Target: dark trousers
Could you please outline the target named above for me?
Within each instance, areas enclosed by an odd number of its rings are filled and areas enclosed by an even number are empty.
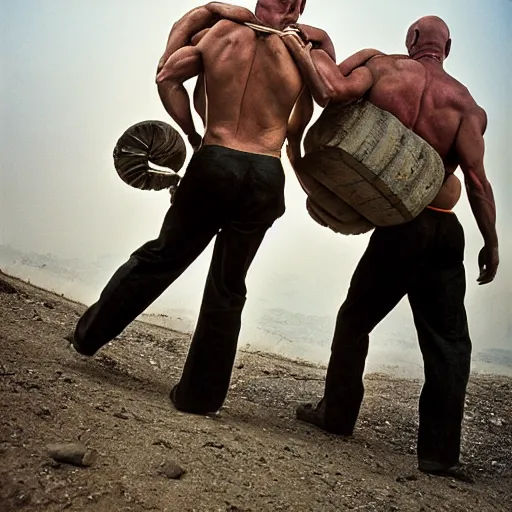
[[[463,262],[464,236],[462,227],[454,214],[438,212],[428,209],[411,222],[399,226],[375,229],[368,246],[353,275],[347,297],[338,314],[326,380],[325,394],[320,406],[323,411],[326,429],[339,434],[350,435],[353,431],[364,395],[363,374],[369,343],[369,334],[406,294],[412,309],[420,347],[423,356],[425,380],[419,403],[420,420],[418,442],[418,458],[422,464],[433,463],[449,467],[459,461],[461,429],[466,389],[470,371],[471,346],[464,303],[466,284]]]
[[[216,235],[215,244],[198,320],[180,382],[173,393],[173,400],[178,407],[189,412],[205,413],[217,411],[223,404],[228,390],[241,324],[241,316],[246,298],[246,274],[267,230],[284,212],[284,173],[280,160],[272,157],[241,152],[218,146],[205,146],[193,156],[175,195],[174,201],[165,218],[158,238],[145,244],[133,253],[127,262],[119,268],[106,286],[97,302],[88,309],[80,319],[75,331],[75,345],[81,353],[91,355],[119,334],[178,278],[203,251]]]

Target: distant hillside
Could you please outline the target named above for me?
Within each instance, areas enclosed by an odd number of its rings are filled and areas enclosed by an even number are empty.
[[[323,364],[328,360],[335,318],[328,315],[309,315],[254,302],[250,304],[254,316],[248,322],[246,313],[240,344],[254,350],[260,350]],[[10,274],[42,287],[83,303],[93,302],[112,273],[124,260],[111,255],[102,256],[93,261],[85,261],[78,258],[66,259],[50,254],[25,253],[8,246],[0,246],[0,268]],[[400,305],[372,334],[372,342],[367,368],[372,371],[386,370],[404,376],[421,377],[423,371],[413,323],[407,303]],[[490,345],[496,341],[475,320],[472,329],[474,343],[473,366],[475,370],[503,374],[512,374],[512,350],[498,345]],[[497,289],[492,301],[478,301],[477,312],[486,318],[486,325],[496,325],[505,323],[506,338],[512,341],[512,290]],[[169,305],[164,295],[158,306],[142,316],[147,321],[182,331],[191,332],[195,325],[196,311]],[[283,276],[282,283],[288,283],[292,290],[295,284],[288,276]],[[276,280],[280,279],[280,275],[275,273]]]

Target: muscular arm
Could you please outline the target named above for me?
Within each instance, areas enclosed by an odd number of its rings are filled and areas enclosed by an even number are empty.
[[[201,119],[204,127],[206,126],[206,113],[207,103],[205,83],[205,78],[202,72],[198,77],[194,90],[193,95],[194,107]]]
[[[299,24],[298,27],[306,41],[311,42],[313,49],[323,50],[335,63],[336,59],[336,55],[334,46],[332,41],[328,34],[323,30],[316,27],[308,26],[310,25]]]
[[[226,19],[240,23],[251,22],[255,23],[259,21],[252,12],[245,8],[220,2],[211,2],[207,4],[193,9],[187,13],[179,20],[174,24],[169,35],[165,51],[158,64],[157,73],[158,74],[172,54],[181,48],[190,44],[192,37],[203,30],[211,27],[221,19]]]
[[[344,76],[340,69],[324,50],[314,50],[312,44],[305,45],[296,35],[288,34],[282,37],[288,49],[294,58],[299,69],[315,100],[320,106],[325,107],[329,102],[344,103],[359,99],[373,86],[373,78],[369,69],[363,66],[354,69],[348,76]]]
[[[190,105],[190,100],[187,92],[183,84],[187,80],[200,74],[203,70],[201,52],[196,46],[188,46],[175,52],[167,61],[159,73],[156,80],[160,97],[165,108],[168,113],[180,127],[190,140],[197,135],[194,125]]]
[[[371,59],[376,56],[381,56],[385,55],[385,54],[375,49],[364,49],[357,52],[343,61],[338,65],[339,70],[343,76],[347,76],[358,67],[363,66]]]
[[[311,94],[305,86],[298,98],[290,117],[287,127],[287,137],[288,141],[287,150],[287,154],[291,164],[294,169],[301,156],[301,143],[304,132],[312,117],[314,111],[314,107]]]
[[[196,111],[199,115],[205,128],[206,124],[206,113],[207,103],[205,81],[204,73],[200,73],[197,79],[193,94],[194,107]],[[200,41],[207,33],[210,29],[205,29],[199,33],[194,36],[191,40],[192,45],[197,45]]]
[[[478,107],[465,115],[459,128],[456,141],[456,147],[459,157],[460,166],[465,178],[465,184],[471,208],[485,243],[484,251],[488,254],[481,253],[480,258],[481,274],[478,281],[482,284],[492,281],[496,273],[498,262],[498,239],[496,229],[496,208],[492,188],[486,176],[484,165],[484,158],[485,146],[483,136],[486,130],[487,120],[485,112]],[[487,269],[482,269],[483,265]]]

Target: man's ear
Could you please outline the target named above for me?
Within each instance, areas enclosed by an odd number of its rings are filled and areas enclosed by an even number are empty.
[[[447,40],[445,47],[445,58],[447,58],[450,53],[452,40],[450,39]]]
[[[415,25],[411,27],[410,27],[406,36],[406,47],[409,51],[418,41],[419,37],[419,30],[417,29]]]
[[[306,3],[307,0],[302,0],[301,6],[300,9],[300,14],[302,15],[305,9]]]

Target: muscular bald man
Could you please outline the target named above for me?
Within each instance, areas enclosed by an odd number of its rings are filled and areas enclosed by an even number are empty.
[[[160,63],[156,80],[161,98],[167,111],[187,136],[195,151],[164,221],[158,238],[147,243],[133,253],[128,261],[114,275],[95,304],[90,307],[79,321],[74,334],[73,345],[78,352],[90,356],[119,334],[181,275],[216,237],[199,317],[180,381],[171,391],[171,401],[182,411],[199,414],[215,413],[222,406],[228,390],[246,296],[246,275],[267,231],[284,212],[284,174],[280,159],[281,148],[286,138],[300,141],[304,127],[294,122],[293,109],[301,112],[312,108],[311,96],[304,87],[302,77],[277,32],[295,23],[304,8],[305,0],[259,0],[254,13],[219,4],[195,10],[175,25]],[[197,103],[206,126],[203,138],[196,131],[184,82],[196,76],[204,77],[199,89],[207,94]],[[219,17],[219,9],[254,22],[257,30]]]
[[[484,134],[487,124],[486,113],[477,104],[464,86],[444,71],[443,62],[450,52],[451,41],[448,27],[439,17],[429,16],[416,21],[407,31],[406,44],[409,55],[386,56],[375,50],[363,50],[338,66],[320,52],[311,53],[310,47],[291,34],[284,37],[317,101],[322,105],[332,102],[348,102],[366,96],[370,102],[394,115],[406,126],[427,141],[440,155],[445,165],[446,181],[434,202],[411,222],[397,226],[376,228],[352,278],[347,297],[338,314],[326,380],[324,397],[316,407],[309,403],[297,409],[298,418],[336,434],[352,435],[364,393],[363,374],[369,343],[369,334],[406,294],[412,309],[425,367],[425,379],[419,406],[420,421],[418,439],[419,470],[431,473],[466,478],[459,465],[460,441],[466,388],[470,371],[471,346],[465,309],[464,232],[452,210],[460,197],[460,182],[452,173],[461,166],[471,207],[484,239],[484,246],[478,258],[480,268],[479,283],[484,284],[494,280],[498,265],[498,241],[495,225],[495,206],[492,189],[484,170]]]

